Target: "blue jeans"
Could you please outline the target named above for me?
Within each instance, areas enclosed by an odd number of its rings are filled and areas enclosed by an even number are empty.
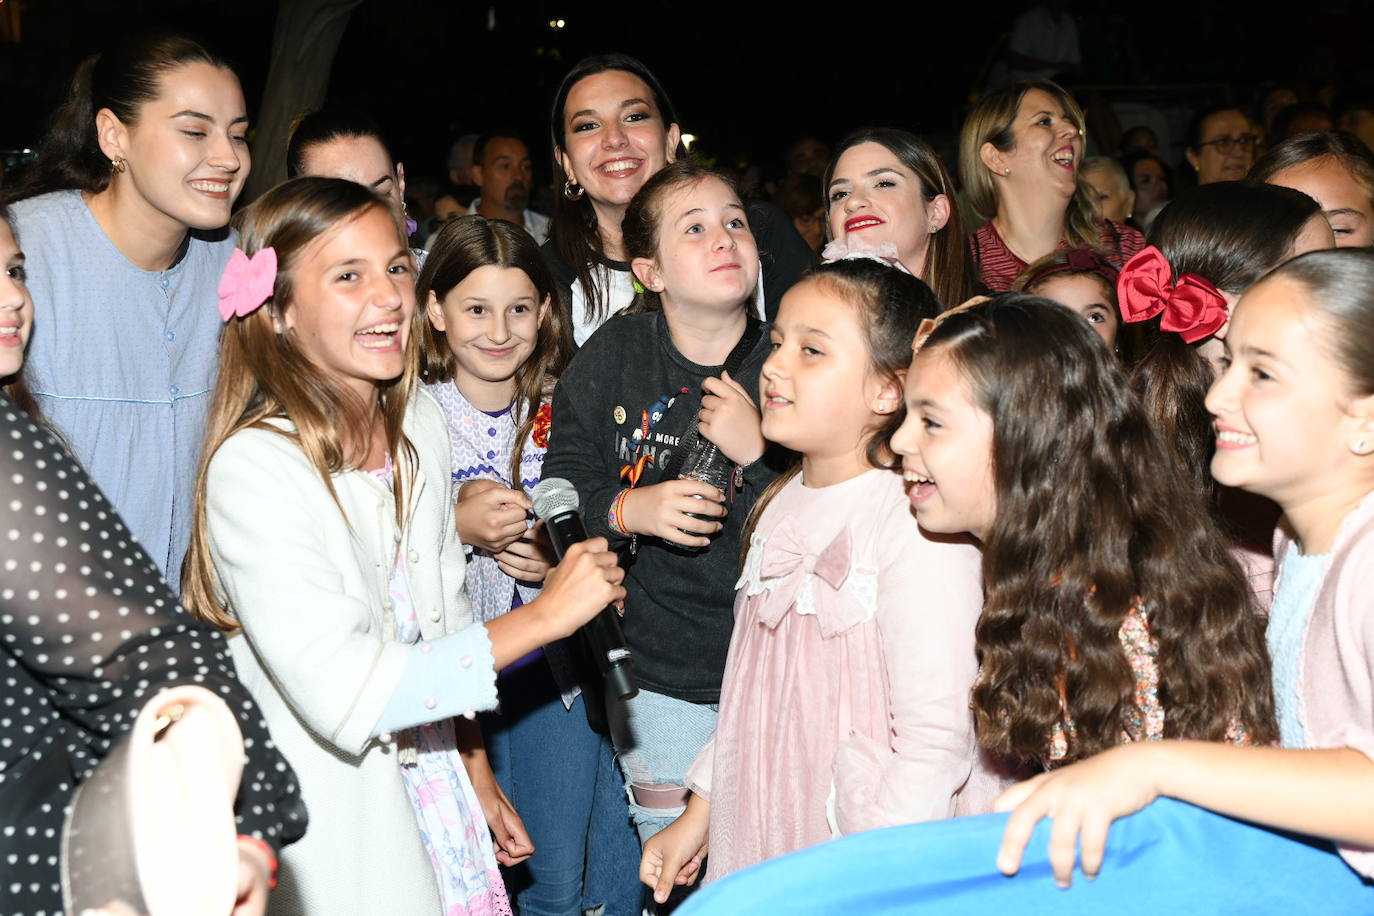
[[[537,852],[516,868],[503,870],[515,911],[523,916],[580,916],[583,909],[604,905],[605,916],[639,916],[643,894],[638,878],[639,849],[616,771],[611,742],[588,727],[581,696],[566,710],[546,661],[542,657],[498,677],[501,713],[482,716],[483,731],[494,775],[523,820]]]
[[[685,777],[700,750],[714,731],[718,715],[718,706],[694,703],[643,690],[626,704],[628,743],[618,748],[621,765],[625,775],[631,816],[643,842],[670,824],[683,812],[685,805],[670,807],[649,807],[636,803],[633,789],[661,786],[686,787]]]

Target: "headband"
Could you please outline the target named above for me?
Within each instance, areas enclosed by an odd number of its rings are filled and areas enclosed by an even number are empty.
[[[1048,265],[1036,273],[1033,282],[1038,283],[1049,277],[1062,273],[1091,273],[1100,277],[1108,283],[1111,288],[1115,289],[1118,282],[1120,271],[1099,255],[1089,249],[1080,247],[1069,250],[1066,255],[1066,262]]]
[[[945,311],[933,319],[929,318],[923,319],[919,325],[913,341],[913,358],[931,335],[940,325],[946,319],[954,315],[967,311],[991,301],[991,296],[974,296],[959,305]],[[987,324],[986,320],[980,316],[980,320]]]
[[[853,244],[849,244],[843,239],[834,239],[826,244],[821,253],[822,263],[828,264],[843,260],[869,259],[899,270],[910,275],[910,271],[900,262],[894,242],[883,242],[874,247],[857,240]]]

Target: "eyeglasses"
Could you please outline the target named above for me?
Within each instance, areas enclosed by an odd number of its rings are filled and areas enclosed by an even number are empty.
[[[1226,136],[1197,144],[1198,148],[1214,145],[1219,153],[1223,155],[1228,155],[1238,147],[1243,150],[1252,150],[1259,138],[1253,134],[1243,134],[1239,136]]]

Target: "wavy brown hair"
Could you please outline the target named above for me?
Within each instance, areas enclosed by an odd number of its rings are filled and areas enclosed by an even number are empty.
[[[241,429],[262,429],[285,437],[304,451],[337,504],[332,476],[355,468],[355,456],[368,454],[372,433],[370,406],[326,377],[297,346],[293,333],[277,333],[279,318],[293,307],[292,271],[305,251],[320,236],[377,208],[396,221],[390,202],[361,185],[341,179],[301,177],[274,187],[235,218],[242,250],[250,256],[268,247],[275,249],[278,265],[273,294],[260,309],[227,322],[220,339],[220,362],[194,494],[191,543],[183,566],[183,603],[189,612],[229,633],[238,629],[238,623],[218,596],[206,525],[206,488],[210,463],[221,445]],[[402,430],[409,394],[417,382],[421,346],[412,326],[407,343],[405,370],[398,378],[375,385],[389,453],[396,457],[393,487],[399,524],[406,501],[406,474],[399,469],[413,467],[417,456]],[[406,247],[403,227],[396,222],[398,250]],[[280,429],[273,421],[285,419],[291,428]]]
[[[983,547],[985,607],[976,632],[983,675],[972,696],[981,746],[1016,763],[1038,763],[1047,755],[1054,727],[1068,716],[1074,724],[1065,763],[1121,744],[1126,710],[1134,703],[1135,677],[1118,635],[1130,608],[1139,605],[1158,644],[1159,698],[1165,712],[1165,737],[1222,741],[1236,722],[1259,744],[1277,739],[1263,621],[1253,610],[1248,582],[1200,494],[1178,486],[1154,428],[1130,392],[1123,370],[1090,327],[1070,310],[1035,295],[1009,294],[945,319],[925,342],[918,359],[944,355],[967,381],[974,402],[994,423],[992,455],[997,517]]]
[[[553,388],[575,351],[569,313],[561,301],[561,294],[535,240],[522,228],[504,220],[489,220],[476,214],[449,221],[441,230],[429,252],[417,286],[417,315],[427,308],[431,297],[440,303],[474,271],[486,265],[524,271],[542,301],[547,304],[533,351],[514,374],[516,393],[512,419],[518,424],[510,469],[512,485],[520,488],[520,468],[525,444],[533,428],[539,406],[552,395]],[[424,378],[430,384],[453,380],[456,360],[445,335],[422,317],[418,321],[423,346]]]

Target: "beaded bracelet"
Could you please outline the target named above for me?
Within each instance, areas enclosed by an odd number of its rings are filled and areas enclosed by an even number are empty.
[[[630,491],[629,487],[619,492],[612,501],[608,512],[607,521],[611,530],[623,536],[630,536],[631,532],[626,527],[623,522],[623,504]]]
[[[278,858],[270,845],[260,838],[248,835],[241,834],[236,838],[241,841],[247,841],[251,844],[258,846],[266,856],[270,865],[269,890],[275,889],[277,884],[278,868]]]

